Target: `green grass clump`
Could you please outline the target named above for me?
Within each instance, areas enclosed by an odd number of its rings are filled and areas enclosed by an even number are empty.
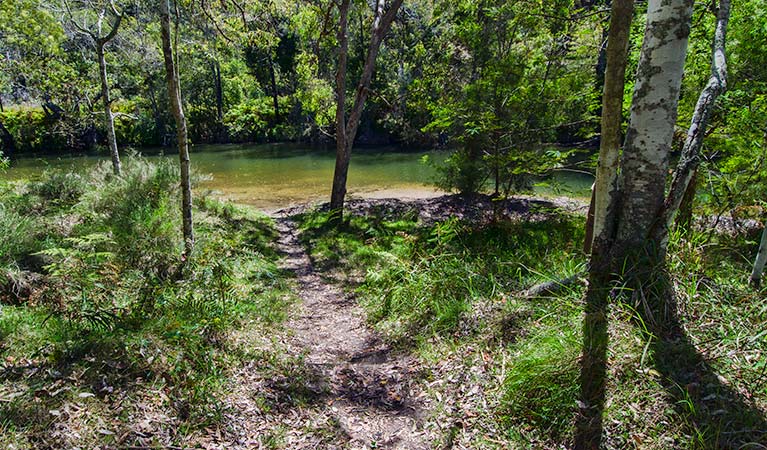
[[[40,185],[61,187],[3,189],[0,220],[14,225],[5,236],[18,236],[12,241],[1,241],[5,266],[37,260],[30,297],[22,297],[16,305],[0,305],[0,358],[9,364],[0,376],[0,392],[18,392],[11,402],[0,402],[0,434],[19,442],[32,441],[42,446],[69,447],[83,443],[67,441],[66,435],[50,442],[51,411],[59,411],[68,401],[83,402],[77,393],[94,394],[88,411],[113,426],[124,427],[107,398],[123,398],[125,414],[138,403],[147,389],[161,389],[165,400],[153,406],[178,419],[177,425],[162,442],[181,442],[186,435],[223,419],[223,385],[231,368],[238,366],[241,355],[231,349],[230,336],[237,328],[256,322],[266,327],[282,322],[292,301],[286,276],[277,266],[279,257],[271,244],[275,235],[272,220],[245,208],[234,207],[208,198],[198,199],[194,213],[197,239],[194,253],[185,261],[180,260],[182,248],[177,169],[168,161],[152,163],[139,157],[129,157],[124,160],[122,175],[116,178],[105,164],[80,177],[46,174]],[[85,441],[93,447],[110,444],[113,435],[96,433]],[[52,385],[64,387],[66,394],[39,397],[39,389]],[[72,179],[85,180],[82,192],[66,188]]]
[[[303,237],[316,261],[323,267],[360,274],[364,277],[359,287],[361,301],[368,311],[369,318],[394,339],[430,336],[435,333],[450,334],[457,329],[474,303],[500,300],[503,294],[520,289],[540,281],[563,278],[581,270],[583,262],[579,249],[583,228],[573,218],[555,217],[539,223],[523,222],[498,222],[487,224],[473,224],[451,219],[428,226],[420,226],[413,214],[396,220],[387,220],[374,214],[364,217],[354,216],[344,225],[338,228],[330,226],[328,213],[311,213],[302,218]]]
[[[533,442],[561,442],[569,438],[575,406],[579,391],[578,386],[580,347],[581,341],[578,327],[569,326],[560,328],[547,328],[536,331],[535,336],[529,337],[520,347],[503,382],[503,396],[501,404],[501,411],[511,439],[529,444]]]

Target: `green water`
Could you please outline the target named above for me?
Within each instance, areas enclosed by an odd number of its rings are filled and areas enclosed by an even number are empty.
[[[210,190],[220,197],[252,205],[265,210],[272,210],[298,203],[328,201],[335,159],[334,150],[318,150],[292,144],[269,144],[265,145],[221,145],[195,146],[191,156],[193,171],[211,176],[201,183],[197,190]],[[439,162],[447,155],[443,152],[403,151],[387,147],[371,149],[355,149],[349,171],[348,190],[350,197],[383,197],[414,198],[441,195],[430,183],[436,173],[432,167],[421,162],[425,155]],[[108,160],[107,156],[65,156],[67,157],[20,158],[2,177],[9,179],[33,179],[46,168],[85,170],[100,161]],[[554,178],[556,183],[535,188],[539,194],[552,195],[587,196],[592,180],[588,175],[560,172]],[[146,152],[148,158],[176,158],[171,154],[164,156],[156,152]]]

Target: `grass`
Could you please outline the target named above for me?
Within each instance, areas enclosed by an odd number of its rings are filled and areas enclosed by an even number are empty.
[[[184,444],[196,431],[221,422],[224,412],[224,390],[230,371],[244,362],[230,337],[244,326],[266,330],[282,322],[292,301],[286,276],[277,266],[278,256],[271,244],[275,235],[271,220],[248,209],[200,197],[194,210],[197,238],[195,253],[182,266],[180,258],[182,246],[175,167],[168,163],[152,164],[138,157],[125,160],[123,177],[114,178],[106,165],[83,177],[50,172],[33,182],[4,188],[0,219],[12,224],[23,239],[1,242],[3,271],[23,273],[29,288],[11,303],[0,304],[0,412],[0,445],[43,448],[113,445],[154,442],[158,445]],[[164,425],[152,430],[152,438],[136,433],[135,415],[159,417]],[[8,276],[1,289],[7,294],[19,291]]]
[[[427,369],[426,388],[433,402],[432,422],[441,425],[444,445],[477,448],[553,448],[570,445],[578,392],[583,286],[574,285],[552,297],[531,299],[518,296],[523,290],[543,281],[561,279],[583,270],[586,259],[581,252],[582,219],[552,212],[544,220],[470,223],[448,219],[427,226],[418,222],[415,215],[389,216],[372,211],[365,217],[353,216],[338,230],[329,226],[327,213],[311,212],[302,217],[304,241],[316,264],[342,281],[354,280],[359,300],[366,309],[370,323],[401,349],[415,352]],[[767,398],[765,319],[765,290],[753,291],[746,283],[755,243],[744,238],[697,232],[671,237],[668,271],[676,293],[684,333],[672,341],[657,339],[641,322],[640,316],[619,295],[610,307],[609,366],[604,440],[605,448],[759,448],[765,441]]]

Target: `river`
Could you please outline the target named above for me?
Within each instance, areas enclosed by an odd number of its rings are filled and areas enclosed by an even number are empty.
[[[296,144],[277,144],[245,145],[195,145],[191,155],[193,170],[207,178],[199,183],[198,190],[209,190],[221,198],[252,205],[261,210],[270,211],[299,203],[328,201],[335,159],[333,149],[312,149]],[[350,197],[382,198],[386,197],[415,198],[435,196],[444,194],[430,185],[436,174],[433,167],[423,162],[425,156],[432,160],[441,161],[446,157],[446,152],[428,151],[405,151],[392,147],[355,149],[349,171],[348,190]],[[108,160],[108,156],[67,155],[69,156],[20,158],[1,177],[8,179],[33,179],[47,168],[83,171],[102,161]],[[587,174],[557,171],[550,182],[536,186],[536,193],[543,196],[563,195],[587,199],[593,178]],[[175,154],[164,155],[158,150],[143,153],[149,158],[176,158]]]

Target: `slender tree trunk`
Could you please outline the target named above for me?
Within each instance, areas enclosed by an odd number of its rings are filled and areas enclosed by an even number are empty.
[[[336,132],[337,142],[337,152],[330,206],[336,212],[341,219],[346,190],[347,178],[352,149],[374,71],[376,59],[382,42],[392,23],[403,0],[394,0],[388,10],[384,12],[385,0],[376,0],[376,11],[372,26],[371,39],[361,78],[358,83],[351,112],[347,122],[338,115],[345,115],[346,64],[348,56],[348,16],[349,4],[348,0],[343,0],[340,6],[339,37],[339,71],[336,76],[337,92]],[[344,93],[339,92],[344,89]]]
[[[275,123],[279,123],[279,115],[278,92],[276,80],[276,70],[275,65],[273,59],[270,54],[268,58],[268,62],[270,69],[271,86],[274,112],[274,117]]]
[[[602,416],[605,398],[605,379],[607,371],[607,307],[614,274],[619,274],[628,287],[641,295],[650,297],[649,314],[645,315],[646,320],[659,318],[657,312],[666,306],[664,297],[643,291],[652,285],[651,281],[663,263],[662,254],[656,251],[656,245],[649,237],[663,202],[666,172],[677,111],[678,99],[691,21],[692,0],[649,0],[647,20],[623,155],[620,161],[620,174],[610,195],[601,231],[595,234],[590,263],[589,284],[586,296],[586,312],[583,325],[584,343],[580,380],[581,390],[575,433],[575,449],[599,449],[602,441]]]
[[[730,0],[720,0],[714,39],[710,78],[698,99],[679,162],[673,176],[670,190],[665,200],[661,217],[654,231],[655,239],[661,244],[661,248],[665,251],[669,231],[682,201],[689,189],[700,161],[700,151],[709,121],[715,102],[719,96],[726,88],[726,81],[727,69],[725,48],[726,44],[726,34],[730,11]]]
[[[339,27],[337,39],[339,43],[338,56],[338,66],[336,76],[336,158],[331,196],[330,208],[342,214],[342,210],[346,191],[346,185],[351,149],[347,149],[346,120],[345,106],[346,100],[346,84],[348,53],[348,16],[350,5],[350,0],[342,0],[339,10]]]
[[[192,216],[192,198],[190,172],[190,162],[188,144],[188,135],[181,97],[178,68],[175,62],[171,42],[169,0],[161,0],[161,31],[162,45],[168,90],[170,108],[175,120],[177,129],[177,142],[179,153],[181,180],[182,206],[181,204],[184,242],[184,256],[188,258],[192,253],[194,246],[194,238]]]
[[[765,222],[765,226],[762,235],[758,251],[749,280],[751,285],[757,288],[761,287],[761,280],[767,258],[767,222]]]
[[[104,114],[104,122],[107,133],[107,139],[110,150],[110,154],[113,167],[113,171],[115,175],[120,175],[121,171],[121,163],[116,138],[113,115],[111,111],[111,100],[109,90],[105,57],[104,52],[104,43],[97,42],[96,46],[100,80],[101,84],[101,96],[103,104]]]
[[[689,232],[691,228],[693,219],[693,210],[695,197],[697,190],[697,169],[694,170],[689,184],[685,192],[679,207],[679,211],[676,216],[675,225],[677,229],[684,233]]]
[[[14,137],[4,125],[0,120],[0,141],[2,144],[2,149],[4,156],[8,157],[12,157],[16,152],[16,146]]]
[[[217,142],[221,143],[226,141],[224,124],[223,123],[223,90],[220,65],[218,59],[213,59],[212,67],[214,78],[214,85],[216,105],[216,123],[214,133],[215,133],[214,140]]]
[[[633,15],[633,0],[614,0],[612,6],[606,56],[606,64],[601,122],[600,150],[593,195],[591,210],[593,214],[592,229],[588,231],[584,249],[589,253],[594,237],[600,235],[604,228],[608,208],[615,192],[621,140],[622,109],[630,28]]]

